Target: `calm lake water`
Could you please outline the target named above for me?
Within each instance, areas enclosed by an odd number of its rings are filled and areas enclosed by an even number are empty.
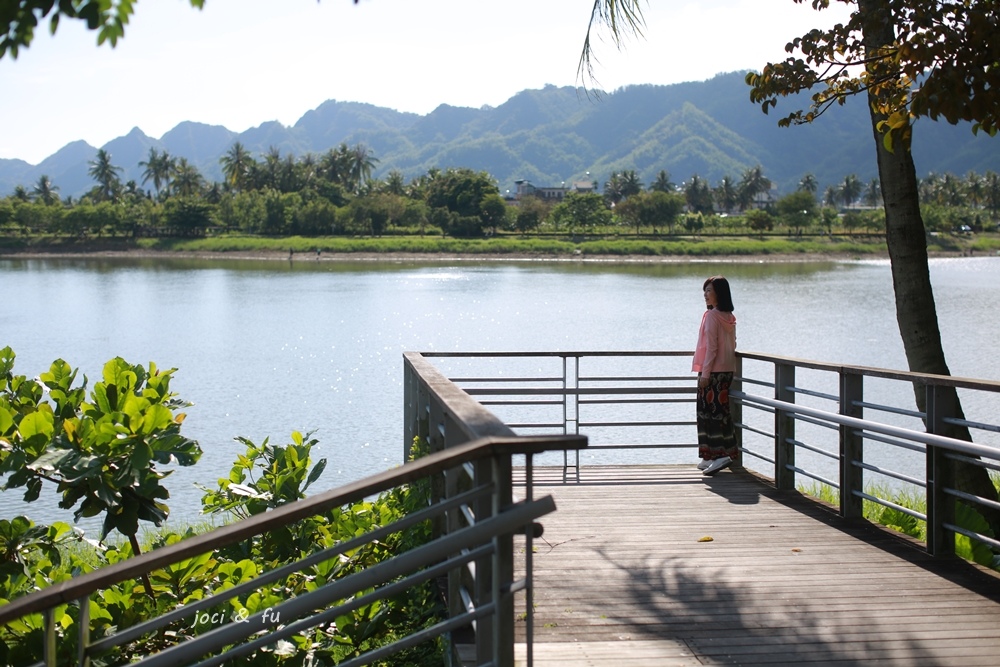
[[[314,431],[321,443],[317,455],[329,459],[327,470],[312,491],[333,487],[400,463],[402,444],[402,352],[421,351],[692,350],[703,303],[700,286],[706,276],[723,272],[733,284],[740,349],[844,363],[904,369],[905,362],[896,323],[888,262],[614,264],[570,262],[504,262],[390,263],[376,262],[141,259],[0,259],[0,346],[9,345],[17,352],[16,372],[34,377],[60,357],[96,381],[106,360],[120,355],[130,362],[179,368],[171,388],[192,404],[183,430],[206,450],[198,466],[178,469],[168,480],[172,519],[197,520],[201,494],[195,483],[213,487],[242,449],[234,436],[284,443],[292,430]],[[1000,257],[932,260],[932,277],[951,374],[1000,380],[1000,356],[993,352],[1000,302]],[[72,520],[69,512],[56,509],[53,490],[26,510],[16,490],[0,495],[0,517],[27,511],[35,521]]]

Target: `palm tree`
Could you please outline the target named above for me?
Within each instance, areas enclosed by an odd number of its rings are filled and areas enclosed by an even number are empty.
[[[280,190],[282,167],[282,161],[279,148],[272,145],[264,157],[264,165],[263,169],[264,185],[274,190]]]
[[[226,184],[237,193],[246,189],[250,181],[250,177],[255,163],[254,158],[238,140],[230,148],[220,160]]]
[[[296,180],[300,185],[300,189],[309,189],[314,188],[318,174],[319,167],[316,155],[310,152],[304,155],[298,162],[296,168]]]
[[[866,206],[873,208],[879,205],[882,199],[881,189],[880,184],[878,179],[872,179],[865,188],[862,198]]]
[[[287,193],[299,191],[303,188],[299,178],[299,166],[295,159],[294,155],[290,153],[281,163],[279,178],[279,190],[283,193]]]
[[[938,202],[946,206],[957,207],[963,204],[965,199],[963,186],[960,180],[953,175],[949,173],[944,175],[938,195]]]
[[[918,182],[918,195],[921,203],[931,203],[936,201],[941,180],[941,177],[933,172],[929,172],[926,177]]]
[[[863,186],[855,173],[846,176],[844,181],[840,188],[841,198],[846,207],[849,207],[857,201],[863,190]]]
[[[624,182],[622,176],[617,172],[613,172],[604,186],[604,199],[611,205],[615,205],[624,199],[625,195],[624,190]]]
[[[350,152],[350,176],[355,192],[360,192],[363,185],[370,177],[373,169],[379,161],[373,154],[370,149],[359,143],[352,148]]]
[[[44,204],[49,205],[60,202],[59,197],[57,193],[59,189],[57,186],[54,186],[48,176],[43,174],[39,178],[33,189],[33,194],[36,201],[40,201]]]
[[[186,158],[180,158],[176,166],[174,173],[172,186],[175,193],[181,196],[193,196],[200,193],[204,184],[204,179],[196,167],[189,164]]]
[[[827,207],[836,208],[840,198],[840,193],[838,189],[835,185],[829,185],[825,191],[823,202]]]
[[[798,187],[799,190],[808,192],[812,194],[816,193],[818,189],[818,181],[814,175],[807,172],[799,182]]]
[[[125,183],[122,192],[123,198],[128,201],[134,202],[145,198],[145,193],[134,180],[130,180]]]
[[[728,213],[732,211],[737,206],[738,200],[738,188],[731,176],[727,175],[721,179],[719,184],[713,191],[714,198],[719,210]]]
[[[384,189],[387,193],[401,196],[405,194],[406,188],[403,173],[396,169],[392,169],[388,174],[384,185]]]
[[[978,209],[981,205],[985,196],[985,178],[980,176],[973,171],[970,171],[965,178],[965,191],[971,206]]]
[[[332,148],[327,151],[320,159],[319,166],[320,175],[326,180],[347,187],[349,179],[350,168],[349,159],[349,150],[346,143],[342,143],[336,149]]]
[[[745,210],[750,207],[759,195],[769,191],[771,187],[771,181],[763,175],[763,168],[759,165],[745,171],[737,188],[738,196],[738,202],[741,210]]]
[[[174,170],[175,160],[165,151],[161,154],[155,148],[150,148],[148,160],[139,162],[139,166],[144,168],[142,184],[152,180],[158,199],[162,189],[169,188],[171,174]]]
[[[987,171],[984,177],[984,205],[995,219],[999,210],[1000,212],[1000,175],[992,171]]]
[[[87,163],[91,166],[87,173],[98,183],[97,193],[100,200],[105,201],[112,201],[116,198],[121,185],[118,175],[122,168],[111,164],[111,155],[103,149],[99,149],[94,160]]]
[[[672,193],[676,192],[677,186],[670,180],[670,176],[668,172],[664,170],[660,170],[656,177],[656,178],[649,188],[652,191],[656,191]]]
[[[642,192],[643,185],[634,169],[622,172],[623,187],[622,191],[625,198],[636,195]]]
[[[696,174],[691,179],[684,187],[685,200],[690,211],[697,213],[709,214],[713,212],[714,201],[711,188],[708,182]]]

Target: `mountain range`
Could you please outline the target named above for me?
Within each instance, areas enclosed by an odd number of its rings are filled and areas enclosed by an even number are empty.
[[[223,180],[219,159],[237,140],[260,159],[272,146],[299,158],[309,152],[321,154],[341,143],[366,145],[379,161],[373,175],[379,178],[396,168],[409,180],[433,168],[466,167],[491,173],[502,191],[514,188],[514,181],[525,178],[540,187],[592,180],[603,183],[612,171],[635,170],[644,183],[650,183],[662,169],[678,184],[696,174],[714,185],[726,174],[738,180],[746,169],[760,165],[781,193],[790,192],[807,172],[815,175],[822,190],[854,173],[863,183],[877,177],[872,131],[864,99],[832,108],[812,124],[779,129],[778,118],[809,103],[806,96],[788,98],[767,116],[751,103],[743,72],[732,72],[704,81],[665,85],[633,85],[608,93],[553,86],[522,91],[497,107],[470,108],[442,105],[425,116],[362,103],[330,100],[307,112],[290,128],[272,120],[238,134],[221,126],[184,121],[156,140],[137,127],[102,146],[123,171],[121,180],[142,183],[142,167],[152,148],[189,160],[209,181]],[[1000,171],[1000,140],[972,133],[969,126],[921,120],[915,126],[913,151],[919,177],[929,174]],[[75,140],[35,166],[19,159],[0,159],[0,193],[9,194],[19,184],[30,190],[42,174],[47,175],[62,195],[80,196],[95,184],[87,172],[98,148]]]

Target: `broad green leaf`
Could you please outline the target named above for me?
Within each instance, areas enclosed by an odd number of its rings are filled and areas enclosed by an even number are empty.
[[[44,436],[46,439],[50,439],[54,431],[53,416],[50,412],[37,411],[28,414],[23,417],[19,425],[19,431],[23,439],[28,439],[38,435]]]
[[[145,442],[141,441],[135,444],[130,460],[130,463],[135,475],[139,475],[139,473],[147,471],[153,456],[152,448]],[[137,482],[141,477],[136,476]]]
[[[160,430],[164,429],[173,424],[173,415],[169,409],[161,405],[153,405],[148,407],[142,419],[142,433],[148,435]]]
[[[11,431],[11,430],[14,425],[14,412],[0,405],[0,434],[5,434]]]

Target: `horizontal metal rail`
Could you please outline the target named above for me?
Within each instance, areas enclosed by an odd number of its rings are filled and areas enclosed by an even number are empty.
[[[949,498],[955,484],[934,464],[934,457],[1000,472],[1000,447],[951,439],[923,425],[925,421],[975,430],[985,435],[1000,433],[1000,426],[987,419],[946,414],[936,415],[904,404],[913,400],[913,391],[966,390],[1000,398],[1000,382],[825,362],[770,354],[740,351],[732,391],[734,421],[742,435],[741,448],[748,458],[772,465],[777,485],[782,489],[794,488],[796,475],[841,487],[841,511],[847,516],[859,516],[866,475],[882,477],[893,485],[915,485],[935,509],[928,512],[938,532],[947,522],[948,510],[939,506],[941,493]],[[670,438],[642,433],[630,444],[617,433],[600,440],[602,429],[689,429],[693,421],[674,417],[669,411],[693,402],[695,391],[693,376],[684,376],[669,366],[650,372],[650,364],[665,362],[684,364],[691,352],[616,352],[564,351],[537,353],[430,353],[434,358],[461,357],[456,363],[477,364],[476,357],[491,363],[489,373],[461,372],[464,379],[475,377],[477,385],[464,388],[470,395],[500,409],[518,411],[518,400],[529,396],[546,400],[546,405],[524,408],[554,411],[529,417],[520,414],[506,423],[519,429],[542,428],[591,436],[590,449],[665,449]],[[539,387],[529,373],[515,373],[522,382],[503,382],[489,374],[518,358],[530,360],[554,386]],[[875,453],[897,450],[916,453],[926,461],[915,470],[937,471],[926,477],[914,472],[909,458],[905,469],[896,470],[864,450],[865,443]],[[800,396],[831,402],[835,407],[821,410],[796,403]],[[920,426],[905,427],[893,422],[893,416],[919,420]],[[561,364],[560,373],[539,360],[547,357]],[[696,446],[693,429],[687,432],[691,449]],[[979,505],[991,508],[988,497]],[[809,372],[796,378],[796,370]],[[867,382],[873,395],[865,395]],[[929,544],[933,554],[940,548]]]
[[[149,665],[222,664],[309,628],[324,624],[379,599],[387,599],[412,586],[474,559],[511,560],[512,552],[498,553],[505,541],[497,541],[497,535],[531,534],[533,521],[556,508],[550,496],[517,502],[498,500],[497,494],[510,487],[510,457],[583,446],[586,440],[572,435],[537,437],[489,437],[463,443],[396,468],[238,522],[233,523],[59,583],[0,606],[0,625],[42,612],[48,626],[44,633],[45,657],[41,665],[55,665],[54,610],[58,605],[79,603],[80,660],[82,665],[116,648],[159,632],[187,617],[227,604],[228,600],[248,594],[388,536],[447,513],[478,505],[495,507],[498,511],[480,518],[470,515],[470,525],[373,566],[243,619],[236,620],[146,657],[135,655],[136,664]],[[96,592],[185,560],[359,501],[395,487],[444,474],[453,469],[468,470],[485,466],[498,472],[508,471],[506,483],[501,476],[477,477],[476,484],[389,524],[255,577],[256,578],[95,641],[89,642],[89,597]],[[388,655],[436,635],[425,630],[378,649],[378,655]],[[505,605],[491,602],[479,606],[473,616],[484,619]],[[439,634],[469,622],[464,619],[438,625]],[[523,590],[526,582],[507,580],[501,590]]]
[[[733,396],[741,400],[744,405],[748,402],[761,404],[791,414],[798,414],[848,427],[864,432],[873,432],[894,437],[901,440],[909,440],[969,455],[1000,460],[1000,450],[993,448],[948,437],[851,417],[796,404],[754,395],[749,395],[742,392],[732,392]]]

